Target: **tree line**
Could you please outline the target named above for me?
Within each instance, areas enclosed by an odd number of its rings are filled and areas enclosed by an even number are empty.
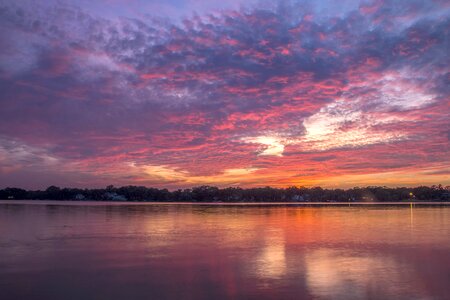
[[[111,185],[105,188],[95,189],[63,188],[51,186],[44,190],[26,190],[18,188],[6,188],[0,190],[0,199],[20,200],[24,199],[35,200],[67,200],[82,201],[86,200],[97,201],[137,201],[160,202],[372,202],[377,201],[384,202],[407,201],[450,201],[450,186],[444,187],[440,185],[412,187],[398,187],[394,188],[377,186],[359,187],[348,189],[324,189],[320,187],[303,187],[273,188],[272,187],[250,188],[245,189],[238,187],[219,188],[212,186],[201,186],[188,189],[180,189],[172,191],[166,189],[150,188],[142,186],[129,186],[115,187]]]

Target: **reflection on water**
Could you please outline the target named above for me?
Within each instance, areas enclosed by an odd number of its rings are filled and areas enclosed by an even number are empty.
[[[305,258],[307,274],[306,280],[312,294],[321,298],[348,299],[349,295],[358,299],[368,298],[372,295],[386,294],[398,297],[417,296],[417,290],[411,293],[409,283],[414,281],[414,274],[413,269],[410,264],[404,263],[395,260],[391,257],[383,257],[376,255],[368,256],[368,254],[349,253],[341,251],[325,249],[319,249],[306,254]]]
[[[268,232],[265,238],[264,244],[261,248],[261,252],[257,257],[255,267],[254,267],[257,272],[258,276],[262,277],[273,278],[279,278],[286,273],[285,241],[281,230]]]
[[[45,205],[10,204],[0,201],[0,299],[125,299],[129,298],[174,299],[227,299],[232,298],[277,299],[448,299],[450,266],[450,206],[320,206],[314,207],[284,206],[124,205]]]

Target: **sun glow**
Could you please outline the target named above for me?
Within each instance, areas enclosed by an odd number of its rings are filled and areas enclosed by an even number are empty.
[[[285,145],[283,144],[283,140],[278,137],[274,136],[257,136],[259,137],[255,137],[243,138],[242,140],[247,143],[259,144],[260,148],[257,150],[257,154],[261,156],[267,155],[268,156],[280,156],[280,158],[283,154],[284,149]]]

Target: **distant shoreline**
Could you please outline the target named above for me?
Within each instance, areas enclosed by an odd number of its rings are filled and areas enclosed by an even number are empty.
[[[59,205],[63,206],[66,205],[81,206],[85,205],[100,206],[110,206],[133,205],[174,205],[217,206],[310,206],[353,206],[382,205],[408,206],[410,205],[415,206],[416,204],[420,206],[427,205],[443,205],[445,206],[450,205],[450,201],[401,201],[403,202],[395,201],[391,202],[387,201],[381,202],[337,202],[333,201],[315,202],[174,202],[166,201],[168,202],[152,201],[112,201],[90,200],[85,200],[81,201],[75,200],[16,200],[0,199],[0,205],[5,204],[20,204],[24,205],[28,204],[37,205]]]
[[[44,190],[27,190],[19,188],[8,188],[0,189],[0,199],[17,201],[15,200],[82,201],[91,201],[102,202],[107,201],[116,202],[187,203],[277,203],[374,203],[381,202],[397,203],[441,202],[450,201],[450,186],[435,185],[431,186],[405,187],[393,187],[378,186],[356,187],[349,189],[326,189],[319,187],[298,187],[276,188],[270,187],[248,188],[232,187],[220,188],[213,186],[201,186],[185,189],[181,189],[170,191],[164,188],[162,189],[142,186],[127,186],[117,187],[110,185],[104,188],[87,189],[75,188],[62,188],[55,186],[51,186]]]

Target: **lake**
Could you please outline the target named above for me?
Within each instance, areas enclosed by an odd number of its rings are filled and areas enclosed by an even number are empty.
[[[279,299],[450,299],[450,205],[439,204],[435,205],[233,205],[92,203],[17,201],[0,201],[0,299]]]

